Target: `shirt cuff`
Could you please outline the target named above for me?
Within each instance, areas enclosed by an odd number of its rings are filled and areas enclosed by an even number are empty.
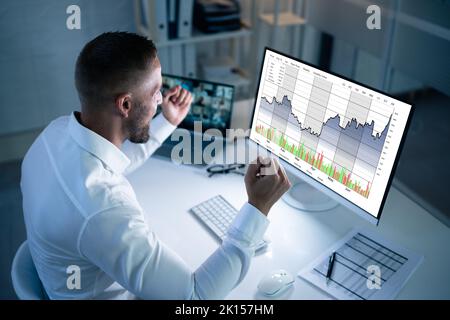
[[[150,126],[150,136],[152,137],[161,144],[169,137],[176,128],[176,126],[175,126],[168,121],[161,112],[160,114],[153,119],[152,120]]]
[[[245,203],[241,209],[239,213],[235,218],[230,227],[228,231],[228,236],[248,246],[253,247],[260,243],[267,228],[269,223],[269,221],[265,215],[261,213],[258,209],[249,203]]]

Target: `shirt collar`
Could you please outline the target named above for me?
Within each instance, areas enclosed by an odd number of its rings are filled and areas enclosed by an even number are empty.
[[[125,169],[129,166],[130,162],[129,158],[118,148],[111,142],[80,124],[77,119],[74,112],[70,115],[69,126],[69,132],[73,139],[84,149],[99,159],[115,172],[119,174],[123,173]]]

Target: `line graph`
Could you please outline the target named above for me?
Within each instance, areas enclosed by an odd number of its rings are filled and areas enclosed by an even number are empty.
[[[374,123],[357,124],[356,118],[352,118],[342,129],[340,115],[330,118],[315,129],[310,126],[302,125],[297,116],[293,113],[290,101],[284,95],[283,100],[280,104],[274,98],[271,104],[264,96],[261,100],[258,123],[255,129],[257,133],[261,134],[298,158],[310,164],[315,168],[325,173],[330,177],[338,181],[359,194],[367,198],[370,192],[370,187],[376,173],[376,168],[381,155],[382,149],[387,133],[388,123],[381,134],[372,135]],[[318,120],[309,116],[311,124],[316,124]]]

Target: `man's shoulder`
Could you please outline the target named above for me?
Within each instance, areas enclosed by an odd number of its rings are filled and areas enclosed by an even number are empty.
[[[44,132],[48,131],[61,130],[67,130],[70,119],[70,115],[65,115],[56,118],[49,123],[44,130]]]
[[[54,141],[49,141],[53,137],[59,137],[58,141],[61,141],[61,137],[66,134],[70,116],[62,116],[55,119],[48,124],[37,137],[33,142],[24,157],[24,160],[22,164],[22,167],[29,162],[28,159],[31,158],[35,159],[37,156],[40,160],[45,152],[43,143],[45,139],[45,141],[47,146],[52,146],[55,144]],[[34,166],[36,161],[32,161],[28,164]]]

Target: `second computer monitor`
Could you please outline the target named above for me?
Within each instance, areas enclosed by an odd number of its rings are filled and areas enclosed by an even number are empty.
[[[231,119],[234,95],[234,87],[230,85],[196,79],[164,74],[163,75],[163,85],[162,90],[164,95],[167,90],[177,85],[182,87],[192,93],[193,101],[189,113],[179,127],[194,131],[194,126],[195,122],[201,123],[203,132],[212,128],[220,130],[224,136],[227,128],[230,128]]]

